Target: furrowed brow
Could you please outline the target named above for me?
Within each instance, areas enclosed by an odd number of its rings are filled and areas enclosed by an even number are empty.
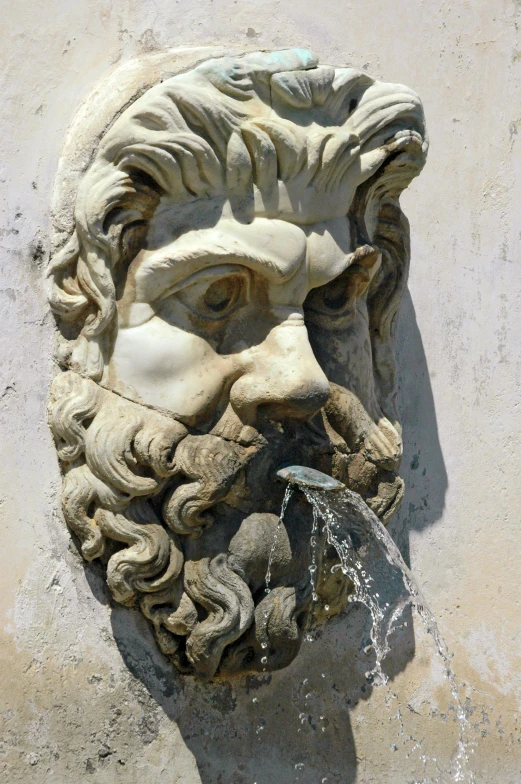
[[[218,265],[237,265],[244,266],[262,275],[271,282],[281,284],[291,279],[304,262],[306,255],[305,239],[300,243],[293,243],[294,247],[285,246],[280,254],[268,247],[258,250],[240,241],[236,237],[223,235],[217,238],[214,231],[214,237],[205,239],[200,236],[188,237],[189,242],[176,241],[169,246],[144,256],[136,271],[135,278],[135,292],[136,300],[142,302],[151,302],[166,295],[172,289],[176,289],[183,280],[202,270]]]

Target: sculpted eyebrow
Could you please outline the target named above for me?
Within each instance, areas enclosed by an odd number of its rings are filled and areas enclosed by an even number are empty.
[[[197,272],[216,265],[233,264],[241,265],[260,273],[272,282],[283,283],[292,278],[305,260],[305,251],[291,259],[276,256],[272,254],[263,254],[244,246],[232,238],[224,243],[215,242],[202,244],[191,248],[173,247],[157,251],[144,259],[137,271],[135,280],[137,301],[150,302],[162,297],[169,290],[177,286],[185,279]]]

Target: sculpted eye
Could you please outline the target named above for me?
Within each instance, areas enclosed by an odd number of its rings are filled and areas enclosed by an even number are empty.
[[[247,298],[248,278],[247,272],[235,267],[227,269],[223,267],[219,270],[206,271],[199,274],[193,282],[179,290],[175,295],[188,309],[198,317],[210,320],[220,320],[228,317],[246,302]]]
[[[228,277],[213,283],[209,286],[204,296],[204,303],[209,310],[219,314],[232,306],[237,298],[242,282],[238,276],[233,277]]]
[[[342,311],[352,303],[357,291],[356,281],[351,277],[347,278],[341,276],[327,286],[323,287],[323,292],[320,292],[322,300],[323,307],[331,311]]]
[[[337,278],[326,285],[312,290],[308,295],[304,304],[304,309],[308,320],[333,325],[340,319],[344,320],[348,316],[354,316],[356,298],[365,292],[370,279],[369,271],[361,265],[355,264],[347,269]]]

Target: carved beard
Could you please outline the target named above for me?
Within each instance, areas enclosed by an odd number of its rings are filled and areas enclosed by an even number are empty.
[[[359,491],[385,520],[402,498],[402,481],[386,467],[369,462],[362,448],[356,453],[328,420],[342,422],[338,396],[332,395],[333,403],[310,423],[265,423],[259,431],[242,427],[228,410],[211,433],[195,434],[170,416],[126,400],[73,372],[61,373],[53,383],[50,405],[51,423],[64,473],[62,500],[66,521],[79,538],[85,560],[100,558],[106,565],[107,582],[116,602],[138,606],[153,624],[158,644],[181,671],[207,678],[283,668],[296,656],[307,627],[339,612],[344,606],[351,586],[339,570],[331,571],[337,556],[318,536],[317,602],[311,600],[310,561],[311,510],[298,492],[281,526],[278,515],[285,487],[275,480],[276,469],[290,463],[312,466],[332,475]],[[272,557],[270,591],[265,586],[270,552]]]

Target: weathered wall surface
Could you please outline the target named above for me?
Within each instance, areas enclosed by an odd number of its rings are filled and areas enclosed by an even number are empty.
[[[400,402],[405,434],[404,476],[408,488],[402,510],[391,526],[441,624],[466,698],[474,750],[472,761],[477,783],[519,783],[521,682],[519,583],[520,438],[521,294],[519,205],[521,196],[521,4],[515,0],[461,2],[410,0],[397,5],[377,0],[339,0],[321,6],[306,0],[297,5],[266,0],[156,0],[71,3],[53,1],[9,4],[3,9],[1,179],[3,185],[1,247],[0,515],[2,520],[1,769],[10,782],[204,782],[362,782],[407,782],[436,774],[432,759],[423,768],[423,752],[447,769],[457,734],[451,702],[429,640],[409,623],[389,665],[393,693],[371,688],[364,680],[364,617],[356,610],[332,624],[318,641],[308,644],[290,668],[266,680],[252,679],[238,685],[202,686],[181,678],[159,654],[140,616],[111,604],[97,568],[85,569],[58,512],[59,472],[44,413],[52,366],[53,323],[44,296],[43,270],[47,257],[52,184],[67,126],[96,81],[129,58],[169,47],[208,45],[269,48],[303,45],[316,51],[323,63],[361,65],[376,77],[411,85],[424,101],[432,145],[427,168],[402,199],[413,229],[410,294],[403,303],[399,336]],[[409,736],[422,740],[423,749],[415,748]]]

